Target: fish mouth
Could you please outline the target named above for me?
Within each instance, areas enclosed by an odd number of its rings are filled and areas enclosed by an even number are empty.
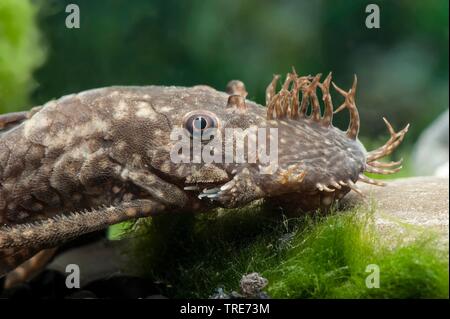
[[[210,182],[204,183],[186,184],[183,188],[183,190],[190,193],[195,196],[199,199],[205,199],[216,200],[220,195],[221,188],[223,187],[229,183],[229,180],[228,182],[216,183],[212,183]]]
[[[241,170],[225,183],[205,185],[201,187],[198,185],[187,186],[183,188],[187,191],[191,191],[198,192],[197,197],[201,200],[208,199],[212,202],[217,202],[220,206],[229,207],[236,207],[245,205],[252,201],[267,197],[282,195],[288,193],[300,192],[300,188],[307,173],[297,164],[293,164],[288,166],[278,167],[275,171],[270,174],[264,174],[259,171],[258,167],[246,167]]]

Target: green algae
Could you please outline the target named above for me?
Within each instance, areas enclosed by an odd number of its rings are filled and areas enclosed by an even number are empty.
[[[385,238],[376,229],[373,209],[366,211],[360,208],[323,216],[317,214],[289,219],[279,212],[268,211],[263,205],[254,205],[240,210],[220,211],[202,215],[177,214],[142,220],[135,224],[129,223],[121,225],[121,232],[130,242],[127,252],[130,259],[129,269],[139,275],[150,278],[160,286],[161,293],[169,297],[188,298],[205,298],[213,294],[218,287],[228,292],[239,289],[239,281],[243,274],[255,271],[260,273],[270,281],[266,291],[272,298],[448,298],[448,251],[436,248],[437,235],[429,232],[421,232],[413,241],[403,242],[400,236]],[[379,268],[379,288],[367,288],[366,279],[372,273],[368,266],[375,265]]]

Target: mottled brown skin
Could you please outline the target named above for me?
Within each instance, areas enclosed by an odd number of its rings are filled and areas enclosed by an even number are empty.
[[[353,118],[349,131],[344,132],[332,126],[332,105],[326,101],[323,118],[317,110],[317,97],[314,92],[317,86],[324,90],[329,88],[331,75],[321,84],[317,78],[299,77],[294,72],[287,75],[293,84],[285,84],[279,93],[275,93],[274,81],[268,88],[267,108],[245,99],[247,93],[241,81],[231,81],[225,94],[206,86],[184,87],[113,87],[91,90],[63,97],[14,118],[6,116],[0,117],[5,129],[0,132],[0,227],[0,276],[41,250],[57,246],[80,235],[129,219],[176,211],[206,211],[217,206],[238,207],[257,199],[272,198],[276,201],[293,203],[304,211],[326,209],[352,189],[357,190],[354,183],[361,179],[366,182],[377,182],[361,177],[373,161],[389,153],[400,143],[407,128],[399,133],[391,132],[391,142],[368,154],[356,137],[360,118]],[[173,127],[183,127],[184,114],[203,110],[211,112],[219,119],[221,132],[224,128],[277,127],[279,136],[279,168],[272,174],[260,175],[258,164],[175,164],[170,159],[170,150],[174,143],[168,137]],[[312,107],[311,115],[306,115],[305,108],[310,100]],[[355,113],[351,101],[343,106]],[[303,102],[297,101],[300,91]]]

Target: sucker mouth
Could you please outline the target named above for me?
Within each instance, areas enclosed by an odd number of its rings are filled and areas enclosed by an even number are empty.
[[[234,175],[232,179],[221,185],[215,184],[210,184],[186,186],[184,189],[188,191],[200,192],[197,195],[198,199],[208,199],[211,201],[217,201],[223,204],[227,204],[230,200],[235,203],[239,202],[239,198],[252,198],[257,199],[267,194],[285,193],[295,191],[305,178],[306,172],[302,170],[296,165],[291,165],[285,168],[280,167],[272,174],[263,174],[259,175],[257,168],[252,174],[248,169],[244,169],[238,174]]]
[[[184,187],[183,186],[184,191],[190,192],[191,194],[196,195],[198,199],[202,200],[206,198],[212,201],[219,201],[221,196],[224,195],[224,192],[229,190],[235,186],[235,181],[239,173],[237,168],[234,168],[228,175],[229,179],[221,182],[203,182],[186,183]]]
[[[198,196],[197,194],[198,199],[202,199],[207,198],[211,200],[217,199],[220,195],[221,189],[223,186],[227,184],[227,183],[220,185],[214,184],[196,185],[185,186],[184,189],[185,191],[194,192],[192,193],[198,192]],[[205,187],[208,185],[210,187]]]
[[[201,200],[208,199],[212,202],[212,201],[216,201],[220,202],[226,200],[236,192],[238,184],[239,174],[234,170],[231,179],[223,183],[199,183],[195,185],[188,185],[184,187],[184,191],[190,191],[197,195],[197,198]]]
[[[213,200],[220,196],[220,194],[221,188],[215,187],[216,188],[211,188],[209,189],[205,188],[198,196],[199,199],[205,198],[205,197],[210,199]]]
[[[232,189],[235,185],[235,183],[233,179],[228,182],[224,184],[220,185],[210,185],[213,187],[208,188],[204,187],[202,191],[200,187],[195,188],[196,191],[200,191],[198,195],[197,194],[198,199],[208,199],[212,201],[216,200],[217,201],[218,201],[224,196],[226,192]],[[184,189],[186,190],[195,190],[190,187],[189,186]]]

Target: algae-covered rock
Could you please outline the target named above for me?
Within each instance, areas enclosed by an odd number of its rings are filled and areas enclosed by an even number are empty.
[[[363,200],[358,194],[349,194],[343,201],[344,207],[327,215],[313,213],[295,218],[288,218],[279,211],[270,211],[263,205],[256,203],[242,209],[198,214],[177,214],[142,220],[128,229],[127,236],[117,241],[107,242],[103,239],[99,242],[70,249],[56,257],[47,270],[54,272],[36,279],[28,287],[34,291],[50,280],[64,284],[65,266],[69,263],[79,264],[81,272],[81,288],[97,296],[122,296],[146,298],[157,294],[173,298],[242,298],[249,294],[259,298],[379,298],[448,298],[448,179],[419,177],[388,181],[386,187],[360,186],[366,195]],[[367,287],[368,265],[380,268],[380,283],[378,289]],[[73,292],[65,290],[59,293],[69,295]]]
[[[381,187],[364,184],[358,185],[366,196],[365,200],[355,193],[351,193],[343,200],[342,204],[346,206],[358,204],[362,204],[362,207],[374,204],[376,208],[375,215],[377,228],[386,236],[396,236],[401,235],[407,232],[409,237],[426,229],[430,229],[438,232],[442,243],[448,248],[449,224],[449,179],[437,177],[414,177],[387,181],[385,187]]]

